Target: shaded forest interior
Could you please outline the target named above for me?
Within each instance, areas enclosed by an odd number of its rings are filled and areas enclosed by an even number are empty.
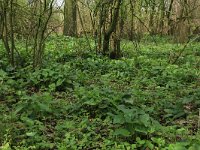
[[[59,0],[0,0],[0,150],[29,150],[27,149],[46,150],[50,149],[55,150],[91,150],[95,149],[116,150],[200,150],[200,23],[200,0]]]

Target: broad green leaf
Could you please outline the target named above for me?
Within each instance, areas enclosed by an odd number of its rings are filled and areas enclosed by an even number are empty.
[[[63,83],[64,79],[58,79],[57,83],[56,81],[56,86],[59,86]]]
[[[40,103],[38,103],[38,104],[40,111],[51,112],[51,111],[50,107],[46,104]]]
[[[11,150],[10,144],[8,142],[4,144],[0,147],[1,150]]]
[[[123,115],[122,115],[118,114],[120,115],[115,115],[114,118],[113,123],[116,124],[123,124],[125,120],[124,119]]]
[[[114,133],[114,135],[119,135],[126,136],[130,136],[130,132],[127,130],[123,128],[118,128],[120,129],[116,129]]]
[[[139,117],[141,122],[142,122],[145,127],[148,127],[150,124],[150,118],[148,114],[143,114],[145,115],[140,115],[140,117]]]
[[[36,132],[30,132],[26,133],[27,136],[32,137],[36,135]]]

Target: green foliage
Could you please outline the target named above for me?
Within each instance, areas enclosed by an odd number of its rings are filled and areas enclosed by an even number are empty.
[[[176,63],[171,63],[179,53],[181,45],[171,44],[164,39],[159,38],[156,46],[151,38],[143,41],[140,46],[140,53],[133,50],[134,44],[123,40],[125,49],[124,53],[128,56],[118,60],[113,60],[97,55],[89,50],[85,39],[78,39],[66,37],[50,37],[47,43],[43,67],[32,70],[31,64],[27,63],[26,67],[15,69],[8,67],[3,53],[0,53],[0,92],[0,135],[0,141],[1,149],[5,150],[10,149],[22,150],[29,149],[57,149],[61,150],[70,149],[74,150],[79,149],[151,149],[176,150],[181,149],[198,150],[200,146],[198,127],[198,114],[200,91],[199,77],[200,73],[199,68],[200,61],[198,53],[200,47],[199,43],[191,44],[181,56]]]

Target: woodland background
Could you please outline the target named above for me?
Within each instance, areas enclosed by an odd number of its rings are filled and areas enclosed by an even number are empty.
[[[67,0],[63,1],[47,0],[0,0],[0,149],[7,150],[13,149],[18,150],[45,150],[49,149],[56,150],[91,150],[95,149],[120,150],[200,150],[200,56],[200,0]]]

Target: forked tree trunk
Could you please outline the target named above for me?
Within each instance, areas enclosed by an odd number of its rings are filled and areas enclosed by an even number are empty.
[[[109,26],[107,31],[105,31],[103,42],[103,55],[107,55],[107,54],[109,51],[109,46],[111,35],[116,29],[118,23],[119,15],[120,7],[122,0],[117,0],[116,3],[116,5],[114,9],[114,13],[112,18],[112,22],[111,22],[110,26]]]

